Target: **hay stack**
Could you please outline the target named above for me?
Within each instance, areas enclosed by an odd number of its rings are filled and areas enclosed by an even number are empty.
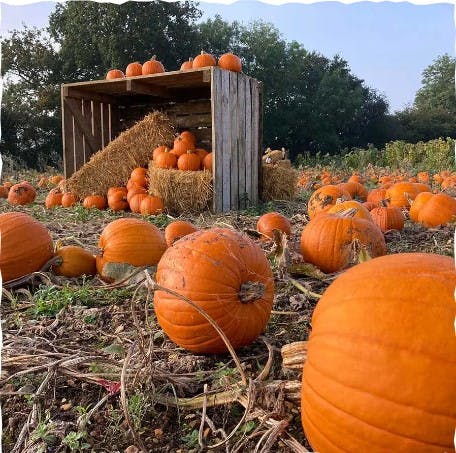
[[[297,191],[298,173],[292,166],[290,160],[281,160],[272,164],[267,164],[263,163],[262,168],[262,195],[261,197],[263,201],[278,200],[292,200],[296,195]]]
[[[149,178],[149,194],[163,198],[166,209],[172,214],[194,213],[201,212],[211,207],[212,197],[213,197],[212,174],[208,170],[198,171],[185,171],[170,169],[161,169],[154,166],[153,161],[150,161],[148,174]]]
[[[104,148],[92,156],[89,161],[69,178],[65,183],[65,191],[73,192],[81,198],[93,193],[105,195],[109,187],[125,185],[129,178],[131,172],[135,167],[146,166],[152,154],[153,149],[160,145],[172,146],[174,135],[174,127],[168,117],[162,113],[157,111],[149,114],[142,120],[121,134]]]

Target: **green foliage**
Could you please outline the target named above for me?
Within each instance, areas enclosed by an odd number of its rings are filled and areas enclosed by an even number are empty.
[[[90,448],[90,446],[85,440],[87,437],[87,432],[83,431],[84,432],[79,432],[71,431],[62,439],[62,444],[67,446],[71,451],[78,450],[85,450]]]
[[[192,448],[197,446],[198,445],[198,441],[199,431],[195,429],[188,433],[182,437],[182,440],[188,448]]]

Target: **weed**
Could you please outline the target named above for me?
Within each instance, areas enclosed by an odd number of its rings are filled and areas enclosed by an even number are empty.
[[[36,441],[41,441],[46,443],[46,444],[55,442],[55,437],[52,433],[52,431],[54,424],[51,419],[49,410],[46,410],[44,419],[40,418],[36,427],[34,431],[31,436],[31,440]]]
[[[129,415],[130,413],[135,429],[138,430],[141,428],[141,423],[144,413],[145,409],[145,405],[144,396],[140,394],[134,394],[129,398],[128,403]]]
[[[195,429],[181,438],[181,439],[185,444],[188,448],[193,448],[197,446],[198,445],[198,441],[199,431]]]
[[[80,432],[71,431],[66,435],[62,441],[63,444],[69,447],[71,451],[76,450],[82,450],[89,449],[90,445],[84,441],[87,436],[87,432],[84,431]]]

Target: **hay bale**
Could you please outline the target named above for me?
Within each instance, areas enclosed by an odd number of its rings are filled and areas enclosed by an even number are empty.
[[[163,198],[166,209],[172,214],[194,213],[201,212],[211,207],[213,193],[212,176],[211,172],[206,170],[200,171],[185,171],[170,169],[164,169],[156,168],[151,160],[149,164],[148,177],[149,175],[149,194]]]
[[[65,182],[64,190],[75,193],[78,197],[82,198],[93,193],[105,195],[109,187],[125,185],[133,169],[141,166],[145,167],[151,157],[153,149],[160,145],[166,145],[172,147],[174,136],[174,127],[168,117],[163,113],[156,111],[149,114],[143,119],[111,141],[106,147],[94,154],[86,164],[77,171]]]
[[[267,164],[263,163],[262,168],[262,193],[261,197],[263,201],[278,200],[290,200],[294,199],[297,193],[298,172],[292,166],[290,160],[281,160],[274,164]]]

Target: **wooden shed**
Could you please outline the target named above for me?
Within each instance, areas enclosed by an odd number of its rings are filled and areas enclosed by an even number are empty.
[[[169,116],[179,130],[190,130],[197,136],[198,146],[213,150],[213,211],[220,212],[244,208],[249,204],[256,204],[259,200],[261,177],[262,133],[262,83],[243,74],[224,70],[217,67],[204,68],[111,80],[102,80],[65,84],[61,88],[62,112],[63,154],[65,177],[69,177],[90,159],[91,155],[104,147],[120,133],[152,111],[161,110]]]

